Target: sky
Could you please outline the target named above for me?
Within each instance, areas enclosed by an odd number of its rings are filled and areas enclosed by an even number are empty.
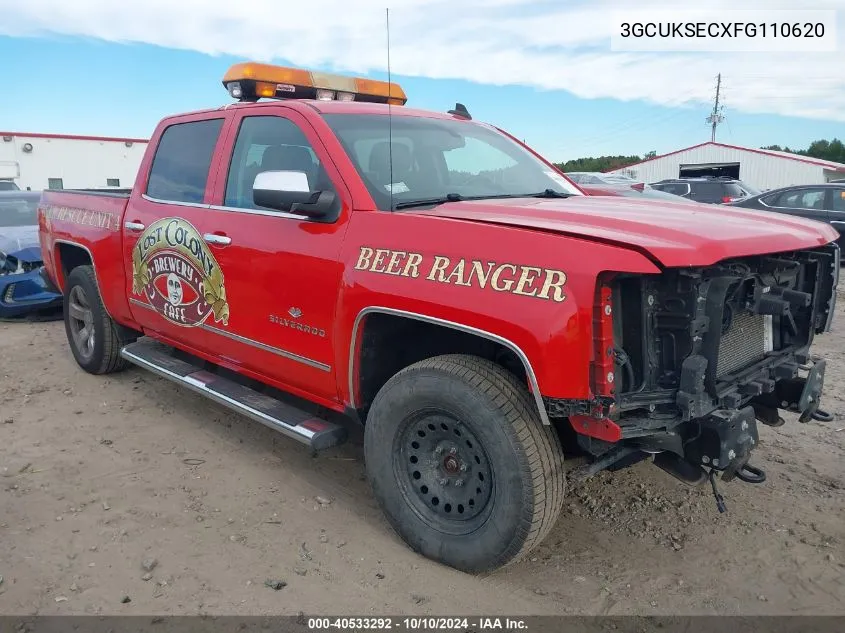
[[[717,141],[753,147],[776,144],[804,149],[812,140],[845,136],[845,0],[813,0],[803,8],[837,9],[838,49],[834,52],[782,53],[742,52],[619,52],[611,49],[612,11],[633,5],[622,0],[317,0],[122,0],[0,0],[0,54],[7,80],[0,103],[0,131],[148,137],[162,116],[229,103],[220,79],[232,63],[250,60],[384,79],[387,71],[386,5],[390,8],[390,65],[393,80],[401,84],[414,107],[443,111],[464,102],[473,117],[506,129],[555,162],[586,156],[660,154],[711,139],[705,120],[713,106],[717,73],[722,75],[721,97],[725,119],[717,131]],[[717,21],[731,18],[730,9],[794,9],[793,0],[708,0],[708,16]],[[665,0],[639,0],[636,9],[678,7],[681,3]]]

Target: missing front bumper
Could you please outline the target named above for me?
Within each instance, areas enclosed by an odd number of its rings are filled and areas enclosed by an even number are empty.
[[[747,462],[751,452],[759,442],[755,413],[753,408],[749,406],[741,409],[727,410],[717,410],[710,415],[696,422],[697,429],[691,429],[692,434],[685,443],[685,458],[691,463],[719,471],[725,471],[729,474],[734,473]]]

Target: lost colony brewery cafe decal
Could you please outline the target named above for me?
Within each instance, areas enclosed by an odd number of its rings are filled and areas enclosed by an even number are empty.
[[[181,326],[199,326],[211,315],[215,321],[228,325],[229,310],[225,292],[223,274],[215,258],[198,232],[191,224],[180,218],[165,218],[155,222],[142,233],[133,249],[133,293],[145,296],[153,308],[169,321]]]
[[[567,278],[566,273],[560,270],[484,260],[455,259],[441,255],[429,256],[415,252],[361,247],[355,269],[376,273],[423,279],[434,282],[496,291],[560,302],[565,300],[564,288]]]

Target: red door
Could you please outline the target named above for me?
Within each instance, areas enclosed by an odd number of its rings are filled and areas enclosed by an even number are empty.
[[[181,117],[163,129],[159,137],[152,140],[157,149],[150,164],[141,165],[141,173],[149,173],[146,183],[137,184],[124,218],[123,233],[128,296],[133,317],[149,334],[207,354],[215,354],[214,340],[207,330],[212,324],[225,327],[227,319],[222,270],[209,247],[205,228],[209,197],[215,171],[214,159],[225,142],[226,114],[212,119],[206,115]]]
[[[343,270],[338,260],[351,206],[351,196],[313,128],[302,115],[282,105],[253,110],[235,110],[225,154],[232,159],[220,165],[211,208],[205,211],[205,230],[218,236],[219,243],[209,246],[225,275],[226,298],[229,310],[227,327],[209,320],[205,329],[215,334],[217,353],[237,362],[242,367],[295,394],[316,396],[327,402],[338,400],[332,324]],[[270,170],[306,171],[312,190],[332,188],[338,197],[338,216],[334,222],[320,222],[254,205],[251,186],[257,173]]]

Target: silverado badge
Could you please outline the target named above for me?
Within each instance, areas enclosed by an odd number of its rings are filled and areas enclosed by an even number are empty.
[[[213,314],[214,321],[228,325],[229,311],[222,272],[215,258],[195,227],[181,218],[163,218],[150,225],[140,236],[133,250],[133,293],[144,296],[152,307],[166,319],[179,326],[198,326],[205,322],[209,314]]]

